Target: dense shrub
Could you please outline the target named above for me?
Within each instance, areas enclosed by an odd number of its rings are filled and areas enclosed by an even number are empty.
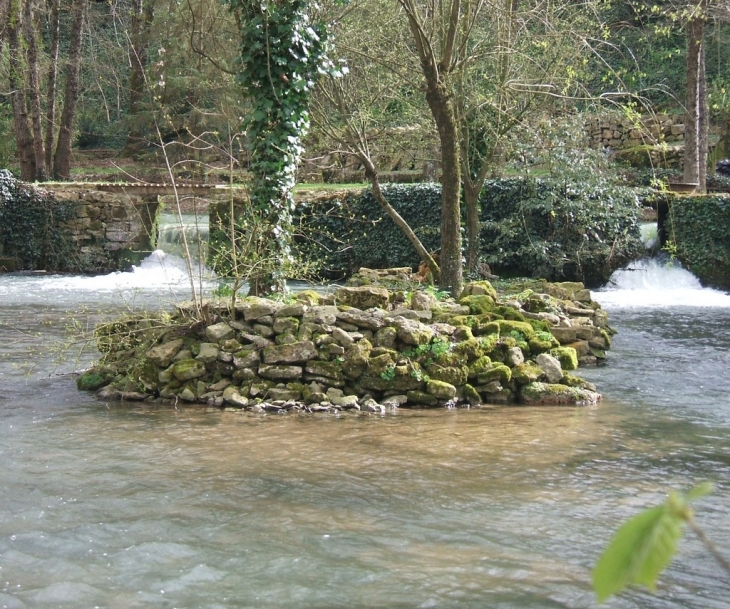
[[[589,183],[576,184],[559,178],[494,180],[487,183],[482,198],[481,252],[485,259],[499,275],[542,277],[551,280],[580,280],[590,286],[603,285],[612,272],[643,252],[639,234],[639,204],[635,193],[630,189],[597,179]]]
[[[403,267],[416,267],[421,261],[413,246],[402,232],[380,207],[369,190],[365,189],[339,198],[328,197],[297,205],[295,224],[300,226],[297,248],[298,254],[316,260],[326,277],[333,278],[350,274],[362,266],[372,268]],[[429,183],[425,184],[391,184],[383,187],[383,192],[390,202],[409,224],[429,251],[436,251],[440,246],[440,206],[441,192],[440,185]]]
[[[639,239],[637,198],[630,189],[614,186],[598,180],[592,186],[575,184],[556,179],[516,179],[488,181],[482,200],[481,256],[497,271],[509,275],[538,276],[554,280],[581,280],[592,286],[604,283],[612,272],[644,251]],[[369,190],[343,197],[331,197],[298,205],[296,219],[304,236],[297,241],[298,256],[316,259],[326,277],[344,276],[362,266],[377,268],[407,266],[416,267],[420,261],[412,245],[376,202]],[[440,185],[432,184],[387,185],[383,191],[390,202],[409,223],[429,251],[436,251],[440,246]]]
[[[74,270],[75,266],[73,253],[75,249],[70,240],[69,231],[60,230],[60,224],[74,218],[74,210],[70,202],[58,201],[43,191],[32,188],[13,178],[8,170],[0,170],[0,252],[5,256],[16,258],[18,269],[31,270],[45,269],[59,271]]]
[[[714,195],[683,197],[670,198],[667,231],[670,249],[675,246],[677,256],[689,270],[698,276],[703,283],[724,289],[730,289],[730,195],[719,194]]]

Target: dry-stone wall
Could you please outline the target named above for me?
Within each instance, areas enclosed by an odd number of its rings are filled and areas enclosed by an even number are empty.
[[[133,318],[97,328],[98,345],[103,354],[102,362],[78,378],[79,389],[98,390],[104,399],[170,401],[256,411],[338,412],[345,410],[381,412],[401,406],[436,407],[520,402],[527,404],[589,404],[601,399],[594,386],[569,372],[581,365],[592,365],[603,359],[610,344],[607,316],[580,283],[547,284],[539,281],[515,294],[501,297],[487,281],[469,284],[459,300],[437,301],[431,292],[417,290],[407,294],[374,285],[340,288],[333,294],[300,293],[291,303],[247,297],[235,306],[235,313],[223,302],[208,302],[201,310],[190,306],[180,307],[175,316],[157,319]]]
[[[155,238],[155,222],[158,206],[157,197],[143,197],[121,193],[112,193],[76,188],[72,190],[59,188],[52,191],[56,199],[72,202],[76,210],[75,218],[62,224],[62,228],[68,231],[77,247],[78,267],[81,272],[100,272],[120,269],[148,254],[152,248]]]

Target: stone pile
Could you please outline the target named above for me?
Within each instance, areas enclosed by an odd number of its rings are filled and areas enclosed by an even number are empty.
[[[580,283],[549,284],[541,282],[512,295],[500,297],[488,281],[469,283],[458,301],[439,301],[431,291],[396,292],[377,286],[342,287],[327,296],[303,291],[287,303],[259,298],[247,298],[235,304],[235,314],[225,302],[205,302],[203,320],[193,306],[182,306],[172,315],[122,320],[97,328],[97,343],[103,354],[101,362],[78,378],[80,389],[97,390],[103,399],[175,401],[257,411],[326,411],[355,410],[378,412],[400,407],[441,407],[462,404],[594,404],[601,398],[593,385],[569,373],[580,365],[592,365],[603,359],[610,344],[607,316]]]

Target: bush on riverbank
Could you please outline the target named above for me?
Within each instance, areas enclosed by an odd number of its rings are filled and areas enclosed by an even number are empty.
[[[159,399],[256,410],[283,410],[334,411],[352,409],[378,412],[403,405],[424,407],[490,403],[567,404],[593,403],[600,398],[592,385],[568,373],[579,365],[591,365],[603,358],[610,345],[607,317],[580,283],[548,284],[544,282],[522,283],[509,295],[500,296],[487,281],[468,284],[459,301],[439,301],[430,291],[390,291],[378,286],[346,287],[326,296],[304,291],[287,303],[258,298],[243,299],[232,312],[226,302],[206,302],[204,321],[194,315],[195,308],[182,306],[171,316],[135,317],[100,326],[95,333],[102,361],[78,379],[79,389],[98,389],[106,399],[149,400]],[[362,274],[378,275],[363,268]]]
[[[578,184],[555,178],[487,180],[481,202],[480,256],[498,273],[507,276],[543,277],[551,281],[581,281],[591,286],[603,285],[615,270],[643,253],[639,232],[639,203],[633,191],[604,181]],[[411,244],[391,220],[386,216],[369,191],[298,205],[298,221],[320,236],[313,242],[301,240],[298,245],[299,254],[319,261],[326,277],[346,276],[361,266],[373,268],[417,266],[420,261]],[[411,185],[389,185],[383,188],[386,196],[431,252],[440,247],[440,184],[415,184]]]
[[[16,270],[44,270],[67,271],[75,269],[76,251],[69,232],[63,228],[63,223],[75,218],[75,210],[69,202],[57,200],[45,191],[31,187],[16,179],[6,170],[0,170],[0,258],[5,257],[11,260]]]
[[[677,196],[669,198],[668,226],[665,227],[670,247],[681,262],[705,284],[722,289],[730,289],[730,195],[717,194],[700,196]]]

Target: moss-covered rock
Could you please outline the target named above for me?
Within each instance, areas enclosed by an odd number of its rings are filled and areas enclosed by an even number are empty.
[[[80,390],[85,391],[94,391],[108,384],[110,379],[103,375],[93,372],[86,372],[76,379],[77,388]]]
[[[426,384],[426,392],[440,400],[450,400],[456,397],[457,391],[455,386],[447,382],[431,379]]]
[[[468,369],[465,365],[459,366],[441,366],[437,364],[432,364],[426,367],[426,372],[431,379],[443,381],[456,386],[461,386],[467,382],[468,374]]]
[[[485,352],[483,342],[475,338],[471,338],[471,339],[460,342],[451,347],[453,352],[464,357],[469,361],[473,361],[483,356]]]
[[[481,374],[487,371],[492,368],[492,360],[487,356],[482,356],[471,363],[468,368],[468,379],[475,379]]]
[[[550,355],[558,359],[561,365],[564,370],[574,370],[578,368],[578,357],[575,348],[567,346],[561,346],[550,350]]]
[[[543,371],[535,362],[528,360],[522,364],[515,366],[512,370],[512,377],[518,384],[523,385],[529,384],[539,380],[539,379],[543,377]]]
[[[409,402],[419,405],[432,406],[438,406],[438,398],[424,391],[416,390],[411,390],[406,393],[407,398]]]
[[[520,398],[523,403],[530,405],[580,405],[595,404],[600,400],[601,396],[594,392],[583,389],[575,388],[560,384],[553,384],[534,382],[521,387]]]
[[[470,405],[475,406],[481,404],[483,400],[480,394],[473,386],[469,384],[465,384],[463,388],[463,392],[464,398]]]
[[[550,332],[537,332],[527,340],[530,352],[533,354],[538,354],[546,352],[561,345],[553,336]]]
[[[483,372],[478,375],[477,382],[480,385],[485,385],[490,383],[496,381],[503,385],[505,385],[510,382],[513,374],[513,370],[504,364],[497,362],[492,362],[491,366]]]
[[[489,281],[483,280],[466,283],[460,296],[461,299],[468,296],[489,295],[495,302],[498,298],[498,294],[497,291]]]
[[[201,377],[205,375],[207,371],[204,363],[191,358],[178,361],[172,366],[172,373],[178,380],[183,381]]]
[[[493,311],[495,307],[495,299],[487,294],[481,295],[467,296],[460,298],[459,303],[467,307],[468,305],[471,315],[480,315],[487,314]]]

